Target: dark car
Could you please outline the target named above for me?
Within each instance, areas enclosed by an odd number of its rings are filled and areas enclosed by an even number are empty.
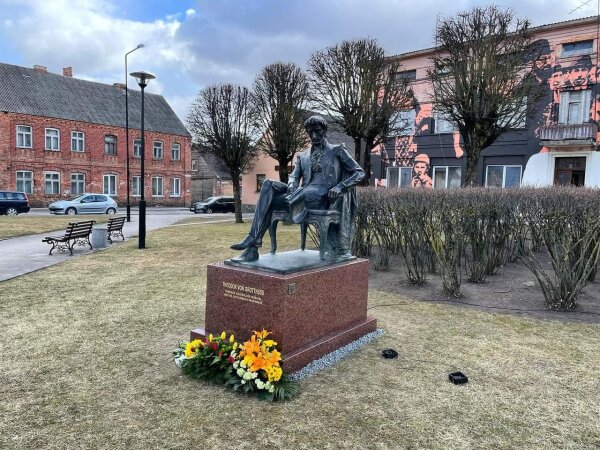
[[[220,212],[224,213],[231,212],[235,212],[235,203],[233,197],[211,197],[203,201],[194,203],[189,210],[197,214],[200,213],[204,213],[211,214],[215,212]]]
[[[12,215],[16,215],[20,213],[25,213],[29,212],[30,208],[28,200],[27,194],[23,192],[4,191],[0,191],[0,214]]]

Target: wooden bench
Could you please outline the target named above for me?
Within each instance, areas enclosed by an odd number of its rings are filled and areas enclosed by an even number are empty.
[[[92,250],[93,248],[89,239],[95,220],[89,220],[91,221],[74,222],[70,222],[64,234],[60,236],[50,236],[46,237],[41,241],[53,245],[48,255],[52,255],[52,251],[56,248],[60,251],[64,251],[69,250],[71,255],[73,255],[73,248],[76,244],[82,246],[88,244]]]
[[[123,226],[126,219],[125,215],[118,217],[114,217],[109,219],[107,229],[108,234],[107,237],[111,244],[113,243],[112,237],[116,237],[120,236],[124,242],[124,236],[122,232]]]
[[[311,224],[316,226],[319,234],[319,249],[320,259],[324,260],[325,256],[327,240],[330,224],[340,224],[340,212],[336,209],[331,209],[327,210],[308,210],[304,221],[300,224],[301,232],[301,249],[305,251],[308,226]],[[269,228],[269,235],[271,242],[271,248],[270,252],[274,254],[277,248],[276,231],[278,222],[281,221],[292,224],[292,219],[290,213],[286,211],[273,211],[271,221]]]

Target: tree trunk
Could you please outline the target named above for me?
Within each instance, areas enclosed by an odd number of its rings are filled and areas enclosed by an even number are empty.
[[[373,139],[368,138],[365,142],[364,154],[363,159],[363,166],[365,173],[365,177],[360,184],[364,186],[369,186],[370,182],[371,170],[372,172],[371,163],[371,151],[373,147]]]
[[[286,184],[288,183],[288,172],[287,168],[288,168],[289,161],[290,160],[286,159],[284,160],[280,160],[278,161],[279,165],[279,177],[280,181]]]
[[[355,136],[354,140],[355,152],[355,158],[356,162],[360,164],[361,160],[361,138],[356,138]]]
[[[232,180],[234,196],[235,208],[235,215],[236,223],[244,223],[242,217],[242,207],[239,177],[239,175],[235,174],[237,175],[232,175]]]

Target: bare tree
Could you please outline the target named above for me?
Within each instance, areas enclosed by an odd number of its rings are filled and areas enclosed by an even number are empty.
[[[373,148],[392,139],[408,125],[400,119],[399,111],[410,108],[413,96],[407,79],[397,76],[401,66],[397,60],[386,58],[384,51],[374,39],[358,39],[346,41],[313,54],[308,62],[313,92],[313,98],[316,108],[326,111],[355,142],[355,159],[362,162],[366,175],[363,183],[368,185],[371,173],[371,152]],[[361,148],[364,152],[361,159]]]
[[[516,18],[511,10],[491,6],[475,8],[439,22],[436,31],[436,52],[432,58],[433,68],[427,72],[433,87],[434,110],[455,124],[462,138],[462,143],[467,159],[467,168],[464,185],[473,185],[476,180],[476,173],[481,151],[496,141],[500,135],[509,129],[519,127],[534,113],[536,104],[542,94],[535,72],[535,62],[537,54],[529,21]]]
[[[256,139],[256,125],[255,111],[249,90],[244,87],[226,84],[215,86],[209,86],[201,91],[190,107],[187,121],[195,140],[216,157],[223,161],[231,175],[234,193],[236,222],[242,223],[240,176],[252,168],[257,156],[257,151],[254,143]]]
[[[279,162],[279,178],[284,184],[288,182],[288,167],[293,160],[295,154],[306,146],[309,141],[303,126],[306,105],[309,93],[308,79],[301,69],[294,64],[278,62],[266,66],[256,78],[254,84],[254,102],[256,106],[259,124],[264,133],[258,145],[259,149]]]

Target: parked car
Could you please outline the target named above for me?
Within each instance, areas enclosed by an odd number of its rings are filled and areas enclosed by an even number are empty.
[[[28,200],[27,194],[23,192],[7,191],[0,191],[0,214],[11,215],[16,215],[20,213],[25,213],[29,212],[30,208]]]
[[[197,214],[200,213],[204,213],[211,214],[215,212],[220,212],[224,213],[231,212],[235,212],[235,203],[233,197],[211,197],[203,201],[194,203],[189,210]]]
[[[63,200],[51,203],[49,206],[50,213],[55,214],[64,214],[68,215],[83,214],[115,214],[118,210],[117,204],[112,198],[107,195],[101,194],[88,193],[69,200]]]

